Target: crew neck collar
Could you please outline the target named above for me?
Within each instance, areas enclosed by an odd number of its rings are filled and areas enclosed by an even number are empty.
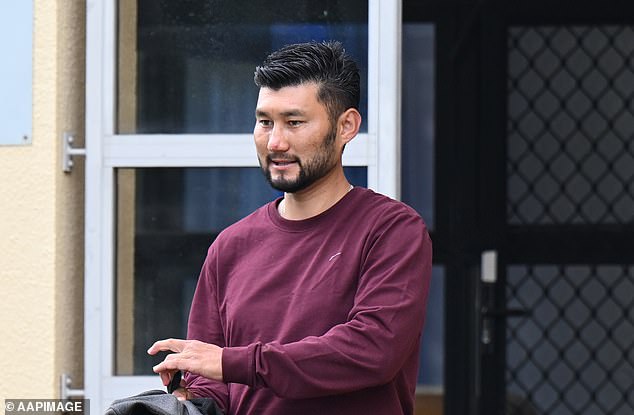
[[[332,206],[323,212],[309,218],[300,220],[291,220],[283,218],[278,211],[278,206],[284,197],[280,197],[268,204],[267,209],[268,216],[275,226],[284,230],[294,232],[298,232],[310,229],[316,226],[320,226],[321,223],[328,220],[328,218],[335,214],[349,204],[352,199],[354,199],[360,188],[359,189],[356,185]]]

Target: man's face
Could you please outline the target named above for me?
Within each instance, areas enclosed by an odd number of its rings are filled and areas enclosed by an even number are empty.
[[[286,87],[276,90],[265,88],[260,89],[256,110],[256,124],[254,130],[254,137],[260,165],[271,186],[278,190],[290,193],[297,192],[307,188],[333,171],[340,159],[341,151],[337,144],[336,127],[332,125],[325,107],[317,99],[317,86],[312,83]]]

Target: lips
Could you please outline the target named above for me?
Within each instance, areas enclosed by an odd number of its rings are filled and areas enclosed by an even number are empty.
[[[268,156],[267,158],[269,163],[279,167],[282,167],[297,163],[297,159],[293,158],[282,157]]]
[[[292,161],[277,161],[273,160],[272,163],[278,166],[284,166],[289,165],[295,163]]]

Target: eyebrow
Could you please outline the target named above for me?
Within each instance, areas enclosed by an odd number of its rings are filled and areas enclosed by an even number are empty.
[[[303,116],[305,115],[305,112],[298,109],[296,110],[291,110],[285,111],[280,113],[280,115],[284,117]],[[270,114],[266,111],[260,109],[256,109],[255,114],[258,117],[269,117],[270,119]]]

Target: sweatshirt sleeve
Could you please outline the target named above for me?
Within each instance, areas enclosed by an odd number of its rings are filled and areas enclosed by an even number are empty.
[[[188,324],[188,333],[187,338],[215,344],[223,347],[225,343],[220,316],[216,299],[213,274],[216,258],[214,245],[212,245],[204,262],[192,302]],[[184,378],[188,389],[195,397],[213,398],[219,407],[225,411],[228,409],[228,389],[225,383],[214,381],[198,375],[186,373]]]
[[[228,347],[223,350],[223,372],[226,382],[242,383],[254,387],[267,387],[279,396],[287,398],[309,398],[349,392],[387,383],[396,376],[412,353],[416,353],[422,330],[431,275],[432,257],[431,241],[421,218],[409,211],[386,215],[374,232],[362,263],[357,292],[346,322],[333,327],[322,336],[308,337],[296,342],[283,344],[276,342],[264,343],[256,342],[244,347]]]

